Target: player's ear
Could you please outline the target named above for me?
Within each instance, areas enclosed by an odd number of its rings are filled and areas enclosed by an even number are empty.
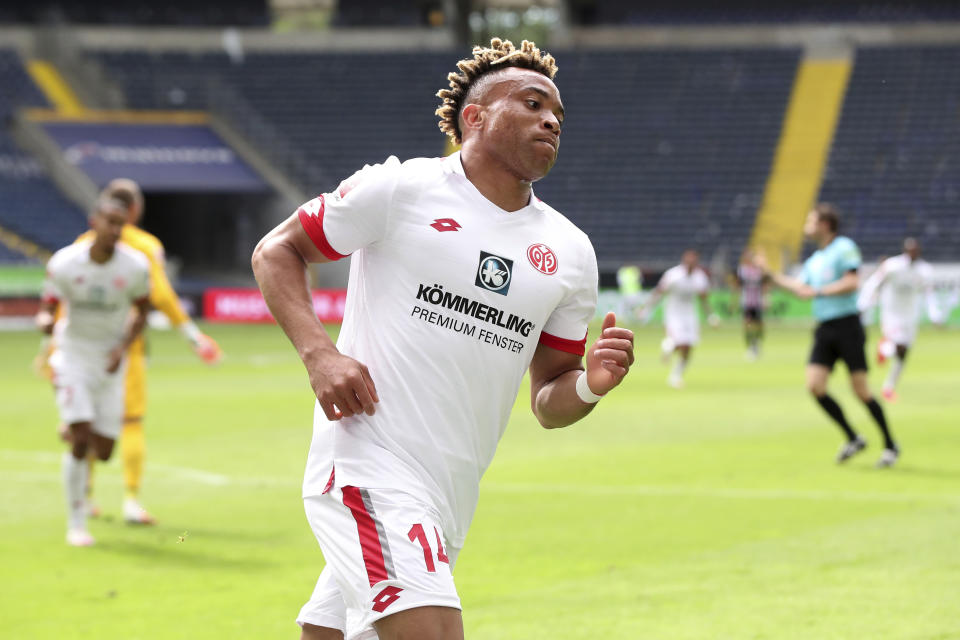
[[[469,129],[474,130],[482,129],[484,118],[484,111],[481,105],[475,103],[471,103],[466,105],[462,108],[460,116],[461,120],[461,129],[465,130]]]

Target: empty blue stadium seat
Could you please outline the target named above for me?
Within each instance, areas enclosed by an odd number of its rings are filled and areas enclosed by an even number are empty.
[[[9,129],[10,119],[17,109],[25,107],[48,107],[48,103],[24,69],[22,61],[15,51],[0,49],[0,113],[0,226],[5,228],[47,249],[54,250],[73,241],[87,226],[84,213],[61,195],[38,162],[18,148],[10,137]]]
[[[960,254],[960,227],[957,223],[960,206],[960,117],[960,47],[859,48],[833,146],[820,198],[836,203],[846,215],[845,232],[857,240],[867,259],[899,253],[903,237],[910,235],[921,239],[926,257],[936,260],[957,261]]]

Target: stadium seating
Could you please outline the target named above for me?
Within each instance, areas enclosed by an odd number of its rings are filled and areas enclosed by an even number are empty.
[[[921,239],[927,258],[956,262],[960,253],[960,227],[957,223],[960,206],[960,77],[960,48],[927,47],[923,48],[865,48],[858,51],[820,198],[837,203],[848,219],[845,231],[855,238],[868,258],[899,253],[902,239],[909,234]]]
[[[22,61],[14,51],[0,49],[0,84],[4,89],[0,93],[0,119],[4,123],[0,130],[0,225],[9,230],[47,249],[54,250],[69,243],[86,228],[85,216],[77,207],[65,199],[51,182],[40,164],[18,148],[10,137],[9,130],[10,118],[17,108],[32,106],[49,106],[24,69]],[[0,254],[0,261],[16,260],[5,254]]]
[[[960,4],[942,0],[919,0],[899,2],[879,2],[864,0],[828,3],[824,2],[797,2],[793,0],[726,0],[720,3],[713,0],[646,0],[640,3],[633,0],[571,0],[571,13],[573,20],[581,24],[633,25],[652,24],[718,24],[848,22],[887,22],[927,20],[960,19]]]
[[[87,0],[80,2],[65,0],[41,0],[36,2],[22,3],[5,2],[0,4],[0,23],[39,23],[51,21],[60,21],[78,24],[138,25],[223,26],[267,26],[270,22],[270,14],[266,0],[206,0],[200,3],[193,0],[165,0],[161,3],[147,0]]]
[[[612,264],[629,259],[668,264],[689,244],[738,252],[748,236],[765,183],[799,56],[794,50],[725,50],[721,51],[673,51],[557,52],[561,67],[558,79],[569,119],[556,169],[537,189],[539,195],[577,222],[593,237],[601,261]],[[280,54],[248,54],[242,63],[232,63],[225,54],[103,52],[94,54],[124,89],[131,108],[204,108],[210,79],[226,83],[324,171],[325,183],[310,185],[312,191],[329,189],[353,170],[396,153],[401,158],[438,155],[444,146],[433,112],[439,100],[433,96],[444,84],[457,52]]]

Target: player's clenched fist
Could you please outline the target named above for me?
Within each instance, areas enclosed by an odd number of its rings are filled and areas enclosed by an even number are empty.
[[[375,405],[379,400],[375,386],[366,366],[354,359],[342,354],[335,349],[320,351],[314,356],[309,356],[304,359],[308,372],[311,385],[323,411],[328,419],[332,421],[362,413],[372,416],[375,412]]]
[[[591,391],[598,395],[604,395],[620,383],[634,361],[633,345],[634,336],[631,330],[615,326],[617,316],[612,312],[608,312],[603,321],[600,336],[591,346],[586,356],[587,382]]]

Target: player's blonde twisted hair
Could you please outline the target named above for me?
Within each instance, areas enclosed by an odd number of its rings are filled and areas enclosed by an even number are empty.
[[[489,47],[474,46],[472,59],[464,59],[456,63],[459,71],[448,74],[450,88],[438,91],[436,95],[443,100],[435,112],[440,118],[438,127],[458,144],[462,142],[462,134],[459,124],[459,115],[467,95],[478,79],[487,73],[510,67],[518,67],[532,70],[544,75],[552,80],[558,69],[553,56],[542,51],[531,41],[523,40],[518,50],[511,41],[493,37]]]

